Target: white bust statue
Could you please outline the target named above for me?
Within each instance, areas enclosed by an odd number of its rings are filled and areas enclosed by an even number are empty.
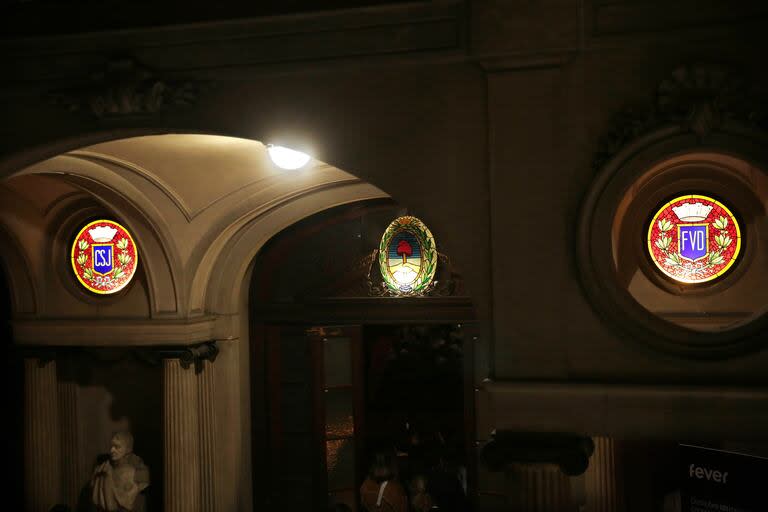
[[[96,466],[91,480],[92,490],[92,499],[97,511],[102,512],[141,512],[143,508],[143,500],[137,500],[139,493],[149,486],[149,472],[141,458],[133,453],[133,436],[128,432],[117,432],[111,438],[110,459]]]

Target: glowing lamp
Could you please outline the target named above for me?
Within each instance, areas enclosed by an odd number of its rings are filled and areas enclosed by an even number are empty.
[[[285,147],[273,145],[268,145],[267,148],[268,153],[273,163],[282,169],[293,170],[301,168],[305,166],[309,162],[310,158],[308,154]]]

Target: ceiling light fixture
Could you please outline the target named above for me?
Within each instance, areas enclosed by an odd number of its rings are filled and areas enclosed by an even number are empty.
[[[311,155],[282,146],[268,144],[267,149],[268,153],[273,163],[282,169],[293,170],[304,167],[310,161],[310,156]]]

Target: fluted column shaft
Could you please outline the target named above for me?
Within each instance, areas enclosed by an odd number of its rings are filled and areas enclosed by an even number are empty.
[[[61,462],[59,417],[56,366],[55,360],[43,364],[39,359],[29,358],[24,360],[24,414],[25,494],[26,510],[30,512],[46,512],[61,500]]]
[[[585,485],[587,512],[617,512],[621,510],[619,506],[620,502],[617,485],[617,471],[615,447],[615,443],[613,439],[605,437],[593,437],[595,448],[590,460],[588,469],[585,474]]]
[[[518,483],[516,497],[513,501],[518,506],[514,509],[523,512],[565,512],[574,510],[571,498],[569,477],[565,476],[557,465],[549,464],[518,464],[514,466]]]
[[[81,456],[80,437],[80,426],[78,410],[77,386],[73,381],[61,380],[58,385],[59,403],[59,413],[61,429],[61,443],[63,486],[63,500],[72,510],[76,509],[79,496],[82,487],[86,481],[86,477],[83,472],[83,466]]]
[[[201,467],[200,448],[199,395],[197,377],[193,368],[184,369],[178,359],[163,359],[163,422],[164,444],[164,512],[201,512],[200,471]]]
[[[206,360],[201,362],[202,370],[198,375],[199,397],[200,439],[201,469],[201,501],[203,512],[215,512],[221,508],[217,505],[218,493],[221,488],[217,481],[219,473],[216,469],[216,420],[214,407],[215,393],[215,365]]]

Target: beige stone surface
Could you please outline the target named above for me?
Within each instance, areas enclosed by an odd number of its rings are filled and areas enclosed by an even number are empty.
[[[595,446],[594,451],[590,459],[588,467],[584,477],[586,504],[586,512],[619,512],[624,511],[622,490],[619,486],[621,466],[617,459],[616,444],[614,440],[608,437],[597,436],[593,438]]]

